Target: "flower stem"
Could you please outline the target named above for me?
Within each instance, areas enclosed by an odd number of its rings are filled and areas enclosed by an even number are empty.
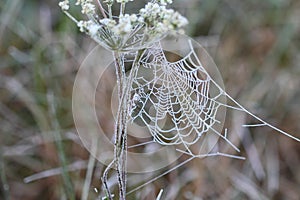
[[[125,3],[121,3],[120,8],[120,16],[123,15],[124,15],[125,11]]]
[[[117,171],[118,176],[119,192],[119,200],[125,200],[126,198],[127,168],[127,123],[129,115],[130,101],[131,91],[131,87],[135,73],[138,68],[138,64],[145,50],[139,50],[132,65],[132,68],[127,79],[125,71],[124,61],[120,53],[116,51],[113,54],[115,62],[116,71],[117,79],[119,104],[116,121],[115,128],[115,142],[114,146],[115,148],[114,153],[114,157],[113,161],[109,164],[104,172],[102,179],[108,198],[112,200],[112,196],[109,190],[107,183],[108,172],[115,164]]]
[[[116,123],[115,126],[115,153],[114,157],[116,164],[118,176],[119,188],[119,200],[125,200],[126,192],[126,172],[127,150],[127,109],[127,95],[125,95],[125,91],[124,84],[126,81],[125,69],[123,60],[122,60],[119,52],[114,52],[115,63],[117,79],[119,98],[119,104]]]
[[[112,11],[112,5],[108,5],[109,18],[112,19],[113,18]]]

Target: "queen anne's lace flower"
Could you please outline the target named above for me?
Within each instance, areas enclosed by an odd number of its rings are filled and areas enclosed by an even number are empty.
[[[96,13],[96,8],[92,0],[77,0],[75,4],[81,6],[81,12],[87,16],[90,19],[86,21],[78,21],[70,15],[67,11],[69,8],[69,0],[65,0],[59,3],[59,5],[77,24],[80,30],[87,33],[93,37],[99,37],[95,38],[98,43],[104,44],[112,49],[119,49],[126,45],[128,49],[130,44],[124,44],[128,41],[130,41],[130,37],[135,37],[136,30],[141,30],[141,27],[145,32],[146,38],[158,38],[168,31],[177,31],[181,32],[181,28],[188,23],[187,19],[172,9],[166,8],[166,5],[171,4],[173,0],[158,0],[147,3],[144,8],[140,9],[139,14],[127,14],[123,12],[118,16],[113,16],[111,8],[112,4],[116,1],[112,0],[105,0],[102,2],[106,3],[109,9],[109,17],[106,17],[105,12],[99,1],[101,10],[102,8],[102,20]],[[116,0],[117,3],[125,4],[133,0]],[[96,34],[101,33],[101,28],[103,35]],[[136,45],[136,38],[133,40]]]
[[[154,28],[158,28],[157,32],[160,33],[163,29],[166,33],[168,31],[172,31],[183,27],[184,26],[188,23],[187,19],[172,9],[168,9],[164,6],[162,6],[156,3],[148,3],[145,7],[140,10],[140,14],[144,21],[149,26],[153,26]],[[162,29],[162,25],[164,26]]]

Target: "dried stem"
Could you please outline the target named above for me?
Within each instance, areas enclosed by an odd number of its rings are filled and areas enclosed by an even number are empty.
[[[125,70],[124,63],[122,57],[119,52],[113,52],[114,57],[116,70],[118,88],[119,96],[118,94],[119,100],[119,104],[116,123],[115,126],[115,144],[114,159],[106,169],[103,175],[102,180],[109,200],[112,200],[112,196],[109,190],[107,183],[108,171],[115,165],[117,169],[119,188],[119,200],[126,200],[126,184],[127,180],[126,176],[127,158],[127,123],[129,115],[130,97],[130,91],[134,73],[137,70],[139,61],[143,54],[144,50],[138,50],[135,60],[132,65],[132,68],[129,75],[128,80],[125,74]]]

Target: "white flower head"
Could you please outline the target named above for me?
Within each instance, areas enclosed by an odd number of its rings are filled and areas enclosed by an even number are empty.
[[[153,3],[149,2],[145,7],[140,10],[140,16],[152,31],[152,33],[157,34],[161,34],[170,31],[176,31],[184,26],[188,23],[187,19],[172,9],[168,9],[164,6],[168,3],[172,3],[172,1],[170,0],[160,0],[160,4],[156,3]]]
[[[109,10],[107,11],[100,5],[100,9],[103,17],[97,15],[96,11],[96,7],[93,3],[94,0],[76,0],[75,4],[81,6],[81,12],[87,16],[89,20],[85,21],[77,21],[69,12],[67,13],[70,18],[77,23],[79,30],[88,34],[99,43],[111,49],[131,48],[131,46],[144,45],[137,42],[138,41],[146,43],[152,42],[154,39],[163,37],[164,34],[170,31],[182,32],[182,27],[188,23],[187,19],[174,10],[166,8],[167,5],[172,3],[172,0],[153,0],[147,3],[144,8],[140,9],[139,14],[126,14],[124,4],[135,0],[103,0],[102,2],[106,3]],[[112,9],[111,9],[114,2],[122,4],[120,6],[121,11],[119,16],[113,16]],[[64,10],[69,10],[69,0],[63,0],[58,5]],[[142,31],[144,31],[144,35],[148,37],[143,37]],[[110,15],[106,17],[106,11]],[[141,38],[147,38],[146,40],[142,40]],[[108,40],[102,39],[108,37]]]
[[[65,0],[60,2],[59,3],[58,5],[61,7],[62,10],[68,10],[69,8],[69,0]]]

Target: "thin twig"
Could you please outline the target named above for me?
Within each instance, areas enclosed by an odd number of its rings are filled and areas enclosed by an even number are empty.
[[[97,0],[98,5],[101,13],[104,18],[107,18],[107,16],[105,12],[105,10],[102,5],[100,1],[101,0]]]
[[[113,160],[106,168],[102,176],[101,180],[103,184],[104,190],[106,194],[106,196],[108,199],[109,200],[113,200],[113,196],[110,191],[107,183],[108,181],[107,182],[108,178],[107,180],[109,170],[113,168],[111,167],[115,164],[115,160]]]

